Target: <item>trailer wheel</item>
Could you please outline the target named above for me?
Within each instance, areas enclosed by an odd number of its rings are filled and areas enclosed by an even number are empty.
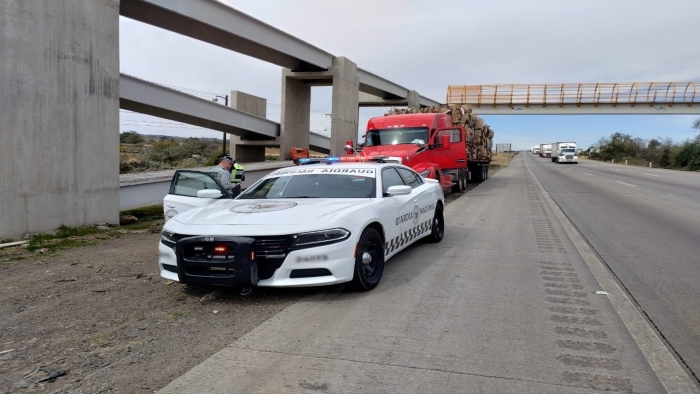
[[[355,290],[362,291],[368,291],[374,289],[378,284],[382,277],[384,266],[384,244],[380,235],[374,228],[366,228],[363,232],[358,243],[357,254],[355,264],[354,274],[351,285]]]

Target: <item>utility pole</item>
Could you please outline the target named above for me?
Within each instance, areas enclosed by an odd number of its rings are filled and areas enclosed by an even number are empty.
[[[223,98],[225,101],[225,106],[228,107],[228,102],[229,96],[227,95],[223,96],[217,95],[215,95],[215,98],[211,101],[216,102],[218,102],[218,98]],[[222,150],[222,154],[226,154],[226,134],[227,133],[223,132],[223,139]]]

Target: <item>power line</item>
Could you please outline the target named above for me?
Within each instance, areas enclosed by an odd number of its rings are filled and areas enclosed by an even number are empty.
[[[172,126],[163,126],[153,125],[135,124],[121,123],[120,126],[144,127],[161,128],[183,129],[190,129],[207,130],[207,129],[199,127],[192,127]]]

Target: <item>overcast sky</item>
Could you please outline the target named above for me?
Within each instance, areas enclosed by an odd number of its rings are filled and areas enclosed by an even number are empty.
[[[352,2],[312,0],[223,0],[226,4],[337,56],[345,56],[362,68],[443,103],[449,85],[605,82],[700,82],[700,45],[697,40],[700,29],[700,0],[590,0],[582,1],[536,0],[443,1],[430,4],[425,0],[356,0]],[[121,17],[120,22],[120,52],[121,72],[159,83],[197,90],[202,97],[211,98],[210,92],[222,95],[237,90],[268,99],[267,117],[279,122],[282,68],[177,34]],[[667,137],[680,141],[693,136],[690,125],[697,116],[650,115],[564,116],[482,116],[495,131],[494,143],[512,143],[514,149],[528,149],[535,144],[572,139],[585,149],[601,137],[617,131],[644,138]],[[120,131],[133,130],[146,134],[221,137],[221,133],[148,116],[121,111]],[[329,135],[330,88],[313,87],[312,92],[311,130]],[[360,125],[371,117],[383,114],[387,109],[360,109]]]

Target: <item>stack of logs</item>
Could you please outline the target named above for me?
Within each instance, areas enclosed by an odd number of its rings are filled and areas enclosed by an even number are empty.
[[[448,104],[450,105],[432,106],[419,109],[410,108],[406,109],[393,108],[384,115],[398,115],[416,113],[443,113],[452,115],[453,125],[464,126],[467,133],[467,149],[470,160],[479,161],[490,161],[494,132],[478,115],[472,113],[471,107],[467,105]]]

